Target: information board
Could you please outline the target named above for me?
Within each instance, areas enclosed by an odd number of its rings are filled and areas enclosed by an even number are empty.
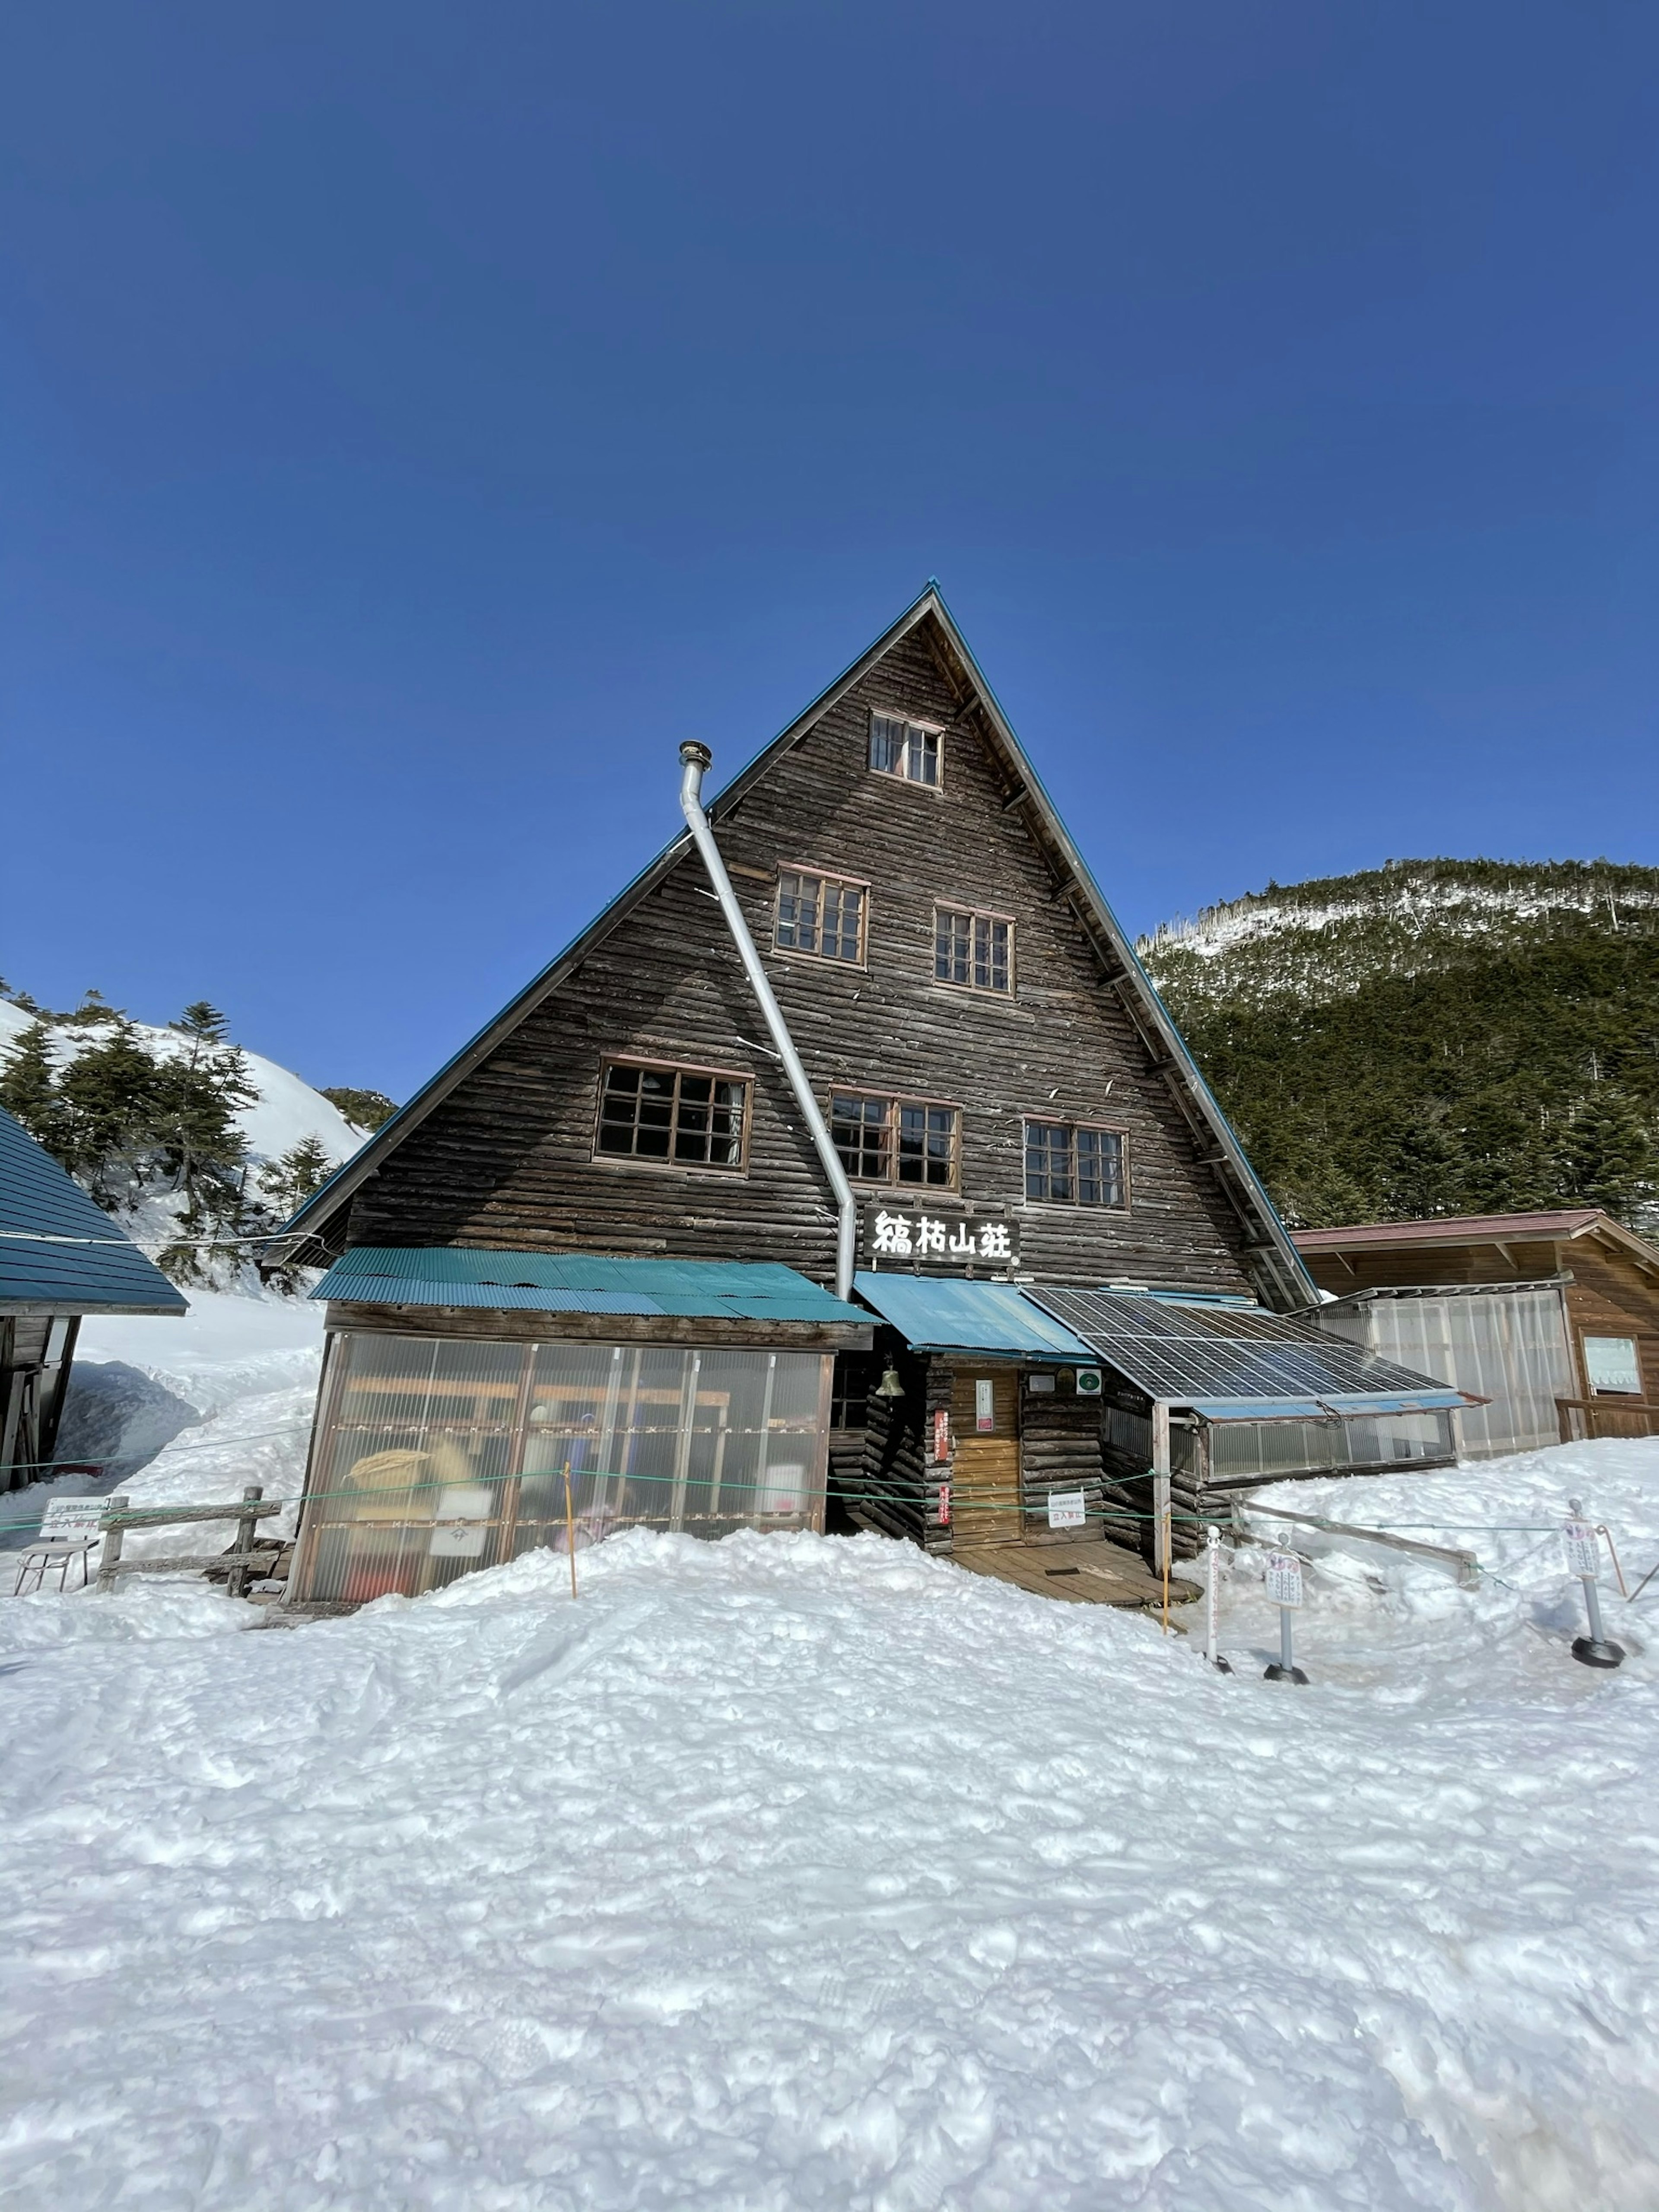
[[[1303,1602],[1303,1579],[1301,1561],[1294,1553],[1270,1553],[1266,1564],[1267,1594],[1270,1601],[1282,1607],[1299,1607]]]
[[[1050,1492],[1047,1501],[1048,1526],[1054,1528],[1083,1527],[1086,1521],[1085,1492],[1079,1490],[1067,1492]]]
[[[1599,1580],[1600,1563],[1600,1547],[1596,1531],[1591,1524],[1580,1520],[1570,1520],[1565,1524],[1563,1533],[1564,1547],[1568,1572],[1588,1580]]]

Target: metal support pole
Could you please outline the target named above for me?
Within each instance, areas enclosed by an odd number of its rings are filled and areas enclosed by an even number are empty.
[[[1206,1532],[1206,1558],[1207,1565],[1206,1614],[1206,1654],[1208,1663],[1219,1671],[1231,1672],[1229,1663],[1220,1654],[1218,1645],[1218,1602],[1221,1557],[1218,1529],[1214,1523],[1209,1523]]]
[[[1292,1610],[1290,1607],[1280,1607],[1280,1656],[1278,1662],[1268,1666],[1265,1671],[1265,1679],[1271,1680],[1285,1680],[1299,1686],[1306,1686],[1309,1679],[1304,1671],[1296,1665],[1293,1654]]]
[[[1603,1628],[1596,1575],[1593,1571],[1579,1573],[1590,1634],[1575,1639],[1571,1647],[1572,1656],[1582,1663],[1602,1669],[1616,1668],[1626,1656],[1622,1646],[1607,1638]],[[1575,1523],[1581,1523],[1583,1508],[1580,1500],[1575,1498],[1568,1501]],[[1594,1545],[1595,1532],[1590,1532],[1589,1541]],[[1600,1558],[1598,1547],[1592,1558]]]

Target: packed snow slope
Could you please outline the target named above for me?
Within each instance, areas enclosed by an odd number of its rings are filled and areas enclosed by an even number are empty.
[[[749,2212],[1650,2212],[1659,2201],[1659,1717],[1644,1599],[1608,1612],[1632,1656],[1611,1675],[1572,1662],[1577,1603],[1550,1528],[1573,1489],[1614,1529],[1628,1573],[1659,1558],[1659,1445],[1598,1443],[1431,1478],[1297,1487],[1297,1504],[1437,1528],[1492,1571],[1474,1592],[1392,1553],[1343,1548],[1315,1563],[1298,1633],[1308,1689],[1261,1680],[1274,1629],[1253,1551],[1229,1567],[1223,1614],[1230,1677],[1146,1618],[1043,1601],[883,1540],[740,1535],[715,1546],[635,1532],[580,1555],[575,1601],[564,1559],[540,1553],[427,1596],[284,1632],[207,1589],[136,1578],[119,1592],[0,1602],[4,1653],[0,2200],[64,2212],[453,2212],[740,2208]]]
[[[1659,870],[1603,862],[1530,864],[1440,860],[1399,862],[1353,876],[1269,888],[1158,930],[1138,950],[1279,1208],[1294,1226],[1594,1203],[1652,1234],[1659,1222]]]

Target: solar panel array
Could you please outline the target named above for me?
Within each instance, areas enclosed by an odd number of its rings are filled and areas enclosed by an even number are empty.
[[[1128,1294],[1024,1285],[1025,1293],[1091,1344],[1103,1359],[1153,1398],[1183,1404],[1195,1400],[1346,1396],[1365,1394],[1409,1395],[1446,1387],[1297,1321],[1251,1309],[1191,1306]]]

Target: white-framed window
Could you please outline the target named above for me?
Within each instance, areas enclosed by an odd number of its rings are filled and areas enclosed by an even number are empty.
[[[939,788],[942,779],[942,732],[939,727],[886,713],[872,712],[870,723],[869,760],[872,770],[907,781]]]
[[[1007,917],[939,905],[934,912],[935,981],[984,993],[1010,995],[1013,988],[1013,924]]]
[[[823,959],[862,966],[864,960],[869,889],[862,882],[801,867],[780,870],[774,938],[776,948]]]
[[[1127,1205],[1126,1145],[1121,1131],[1074,1123],[1028,1119],[1024,1124],[1026,1200],[1030,1202],[1123,1209]]]
[[[749,1079],[718,1072],[629,1060],[611,1060],[603,1068],[594,1157],[658,1165],[708,1169],[742,1173],[745,1165]]]
[[[1587,1384],[1591,1392],[1643,1395],[1638,1341],[1634,1338],[1585,1335],[1582,1339]]]
[[[955,1104],[839,1090],[830,1094],[830,1117],[832,1138],[849,1178],[861,1182],[937,1188],[955,1188],[957,1179],[960,1114]]]

